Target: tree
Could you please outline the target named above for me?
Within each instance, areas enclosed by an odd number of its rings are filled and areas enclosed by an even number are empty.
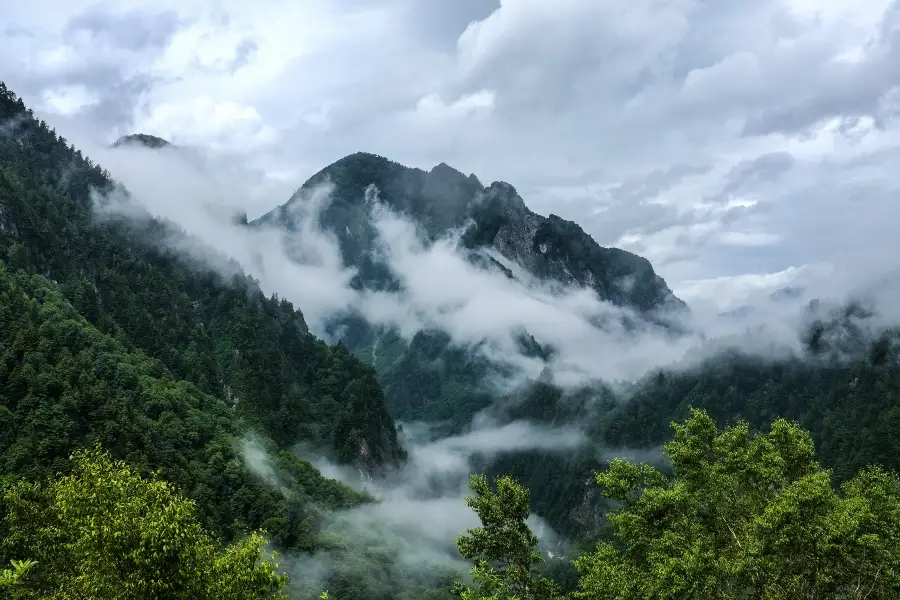
[[[537,548],[539,541],[525,522],[530,512],[528,491],[507,475],[495,479],[496,491],[492,490],[485,475],[473,475],[470,480],[470,486],[475,495],[466,498],[466,504],[476,512],[483,527],[467,530],[468,535],[462,535],[457,538],[457,547],[462,557],[473,561],[472,576],[477,585],[474,589],[459,582],[454,585],[454,592],[464,600],[526,600],[551,598],[556,595],[555,585],[536,571],[535,566],[544,562]]]
[[[832,487],[830,474],[815,461],[813,441],[807,432],[784,420],[776,420],[768,433],[752,434],[744,421],[720,430],[706,412],[694,410],[683,424],[674,424],[675,438],[663,446],[674,472],[668,477],[647,465],[636,465],[617,458],[596,478],[606,496],[623,504],[609,516],[615,539],[599,544],[596,551],[575,561],[581,577],[577,599],[667,599],[895,599],[900,593],[900,478],[873,466],[861,471],[838,492]]]
[[[112,461],[106,453],[96,448],[75,453],[73,473],[44,484],[20,481],[7,488],[2,497],[0,550],[6,555],[29,556],[38,562],[25,577],[16,577],[13,597],[52,599],[86,598],[126,600],[139,598],[256,600],[284,598],[280,590],[287,579],[276,572],[277,564],[263,556],[264,537],[258,533],[224,547],[198,524],[195,503],[182,497],[164,480],[139,478],[124,462]]]
[[[0,588],[18,585],[22,583],[24,575],[38,563],[29,559],[18,561],[14,559],[10,561],[11,568],[7,568],[0,571]]]

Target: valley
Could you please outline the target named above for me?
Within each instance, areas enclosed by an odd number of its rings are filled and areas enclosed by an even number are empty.
[[[209,239],[193,232],[197,223],[157,214],[148,191],[94,162],[41,120],[4,84],[0,101],[0,353],[0,560],[37,559],[22,579],[22,598],[59,597],[70,583],[116,595],[118,579],[133,570],[136,591],[150,578],[76,524],[144,514],[196,533],[165,561],[173,581],[190,581],[174,568],[196,559],[205,581],[236,580],[234,598],[276,597],[356,599],[450,598],[454,580],[467,580],[486,599],[497,584],[522,591],[519,598],[606,597],[621,576],[622,598],[638,598],[654,584],[684,591],[692,562],[716,549],[731,563],[710,568],[708,597],[743,597],[748,576],[809,580],[810,565],[831,564],[845,579],[808,585],[833,591],[899,560],[896,544],[883,534],[870,562],[818,554],[792,571],[735,548],[703,510],[738,521],[747,538],[783,558],[795,551],[781,547],[769,503],[792,515],[807,514],[792,486],[804,484],[826,515],[795,535],[851,521],[865,524],[834,533],[833,546],[851,550],[897,525],[896,475],[900,453],[900,331],[879,304],[881,297],[815,299],[796,292],[777,301],[792,320],[771,322],[768,313],[706,316],[678,298],[645,257],[600,245],[575,222],[532,212],[510,183],[480,181],[443,163],[428,171],[408,168],[375,154],[354,153],[315,173],[288,201],[258,218],[209,212]],[[148,171],[154,155],[177,172],[177,145],[140,133],[107,148]],[[655,565],[653,552],[633,549],[688,532],[705,545],[694,556],[679,546],[656,549],[683,569],[661,583],[635,566]],[[518,569],[503,569],[500,583],[471,568],[511,561],[496,548],[515,547]],[[188,516],[182,521],[134,503],[152,493]],[[97,502],[68,513],[66,490],[99,489]],[[718,489],[734,490],[746,514],[733,514]],[[893,573],[879,582],[880,598],[900,589]],[[59,556],[41,546],[50,534],[58,536]],[[532,545],[546,561],[532,571]],[[73,526],[41,529],[56,518]],[[618,458],[645,464],[637,472]],[[176,491],[153,487],[154,476]],[[647,529],[628,530],[629,517]],[[617,564],[628,577],[607,570]]]

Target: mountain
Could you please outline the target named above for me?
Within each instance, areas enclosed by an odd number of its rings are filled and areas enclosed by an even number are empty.
[[[258,528],[267,529],[272,544],[291,555],[327,549],[336,555],[329,580],[348,597],[388,598],[423,597],[413,574],[401,570],[376,549],[322,530],[333,511],[368,503],[373,499],[323,475],[292,452],[297,444],[313,448],[326,457],[374,476],[397,468],[406,458],[374,371],[341,345],[331,346],[309,333],[303,314],[285,299],[267,295],[234,264],[225,274],[200,266],[172,250],[171,240],[196,244],[173,224],[150,218],[126,218],[111,210],[127,191],[28,109],[13,92],[0,83],[0,339],[0,492],[17,479],[40,481],[69,469],[71,452],[97,444],[145,475],[158,470],[163,478],[196,503],[202,525],[225,540],[235,540]],[[360,566],[376,556],[388,573],[376,582]],[[23,549],[0,543],[0,563],[21,558]],[[7,507],[0,501],[0,522]]]
[[[339,511],[373,506],[373,498],[325,476],[293,451],[301,444],[375,478],[403,464],[405,456],[391,413],[455,419],[457,428],[479,410],[501,423],[522,420],[545,424],[579,424],[589,443],[563,456],[537,452],[510,453],[477,465],[490,473],[510,473],[533,489],[531,496],[508,480],[478,488],[471,504],[485,527],[469,531],[464,552],[499,566],[499,584],[516,564],[519,580],[531,577],[532,536],[524,522],[529,507],[577,542],[564,558],[583,554],[577,575],[563,569],[556,577],[581,586],[585,597],[641,596],[647,588],[675,598],[701,577],[720,597],[759,595],[758,581],[774,586],[814,583],[823,597],[852,597],[865,582],[880,582],[874,598],[898,595],[897,477],[864,466],[900,467],[900,330],[887,327],[873,307],[852,304],[830,310],[812,301],[794,355],[764,356],[730,348],[687,370],[662,369],[614,388],[604,381],[565,390],[544,376],[501,394],[483,383],[502,368],[441,330],[422,330],[410,341],[351,314],[337,320],[345,342],[331,346],[311,335],[302,313],[285,300],[266,294],[234,264],[225,274],[188,262],[163,241],[194,242],[172,224],[149,218],[127,218],[113,209],[127,191],[31,113],[11,91],[0,83],[0,561],[14,567],[0,572],[0,590],[24,597],[56,597],[72,591],[52,584],[72,578],[89,587],[81,565],[59,557],[91,557],[90,572],[115,585],[123,575],[141,587],[133,575],[161,567],[191,579],[197,556],[211,557],[227,576],[251,578],[257,555],[219,547],[264,527],[272,545],[282,551],[296,585],[292,598],[314,598],[326,588],[334,598],[444,600],[456,572],[405,564],[371,521],[362,541],[333,525]],[[426,241],[471,223],[459,237],[459,251],[477,266],[514,279],[526,273],[556,287],[576,282],[649,322],[684,308],[642,258],[598,246],[575,224],[533,214],[508,184],[483,185],[443,164],[426,173],[367,155],[354,155],[320,173],[305,189],[330,178],[337,191],[321,222],[339,238],[345,264],[359,266],[358,287],[390,289],[404,284],[372,250],[376,232],[363,202],[375,193],[419,222]],[[72,452],[98,445],[129,465],[111,473],[96,459],[71,478]],[[547,362],[556,349],[524,330],[513,332],[521,354]],[[740,426],[719,431],[709,416],[721,424],[744,418],[756,430],[783,416],[800,422],[812,436],[782,422],[759,437]],[[305,201],[301,193],[260,222],[292,228],[290,204]],[[606,472],[606,459],[623,456],[660,465],[660,473],[621,464]],[[707,409],[685,423],[664,456],[658,448],[692,406]],[[192,545],[207,544],[204,554],[173,555],[170,540],[183,547],[187,522]],[[428,553],[416,543],[401,549],[418,560]],[[316,551],[329,557],[326,574],[309,556]],[[193,510],[209,536],[194,537]],[[818,471],[811,442],[831,471]],[[840,497],[829,485],[849,480]],[[605,490],[594,485],[594,471],[601,471]],[[163,489],[163,503],[143,492]],[[155,471],[167,486],[147,482]],[[433,523],[441,536],[442,511]]]
[[[123,136],[117,139],[111,146],[117,148],[131,146],[140,146],[152,149],[157,149],[169,147],[175,147],[170,142],[162,138],[153,135],[137,133]]]
[[[333,186],[330,198],[319,216],[320,225],[337,238],[344,265],[358,270],[351,284],[359,289],[398,290],[402,284],[388,262],[372,251],[378,246],[378,235],[369,206],[375,195],[386,206],[416,223],[425,241],[432,242],[457,230],[462,230],[458,248],[473,264],[514,279],[524,273],[556,289],[571,285],[591,288],[598,297],[615,305],[632,309],[650,322],[686,308],[644,258],[619,249],[601,247],[582,228],[553,214],[546,218],[531,211],[512,185],[500,181],[484,187],[474,175],[466,175],[443,163],[428,171],[409,168],[375,154],[357,153],[341,159],[316,173],[285,203],[254,221],[251,226],[276,226],[295,234],[301,224],[296,216],[315,188],[327,183]],[[449,422],[458,430],[497,396],[484,383],[497,375],[508,375],[507,366],[490,362],[474,347],[459,347],[444,331],[420,330],[407,342],[396,331],[372,325],[356,314],[347,314],[333,320],[329,331],[353,352],[376,367],[394,418]],[[523,356],[548,358],[554,350],[525,331],[520,333]]]
[[[474,175],[467,176],[442,162],[430,171],[406,167],[374,154],[356,153],[339,160],[312,176],[289,201],[259,218],[257,224],[277,224],[290,230],[296,229],[297,222],[292,216],[294,204],[305,200],[305,192],[329,180],[334,186],[331,199],[320,216],[321,225],[338,238],[345,265],[359,268],[359,285],[377,288],[397,283],[370,252],[377,235],[372,225],[366,202],[369,185],[377,187],[379,200],[392,209],[410,217],[430,241],[469,224],[462,240],[463,248],[474,251],[493,251],[542,280],[562,285],[581,285],[594,289],[599,297],[614,304],[648,312],[685,307],[645,258],[620,249],[600,247],[579,225],[554,215],[543,217],[530,210],[511,184],[496,181],[485,188]],[[495,258],[486,257],[495,268],[508,272]]]

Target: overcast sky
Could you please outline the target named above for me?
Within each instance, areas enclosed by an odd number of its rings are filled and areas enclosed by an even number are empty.
[[[578,221],[600,244],[620,246],[648,257],[676,292],[688,301],[704,296],[727,300],[758,284],[777,288],[795,278],[816,276],[835,285],[874,276],[897,265],[896,229],[900,219],[900,2],[893,0],[513,0],[120,0],[103,4],[70,0],[3,1],[0,10],[0,77],[63,134],[75,124],[107,142],[134,131],[159,135],[176,143],[210,147],[269,176],[265,182],[248,179],[248,209],[255,215],[281,202],[312,173],[352,151],[372,151],[413,167],[429,168],[443,161],[488,183],[499,179],[513,183],[532,209]]]

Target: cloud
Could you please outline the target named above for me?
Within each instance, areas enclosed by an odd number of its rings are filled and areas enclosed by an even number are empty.
[[[253,436],[248,436],[243,438],[239,441],[240,449],[240,453],[249,469],[253,473],[269,486],[279,488],[281,483],[269,457],[266,452],[261,439]]]
[[[372,324],[395,329],[408,340],[424,329],[447,331],[454,345],[470,349],[504,367],[504,377],[483,382],[487,386],[513,386],[525,378],[537,378],[547,367],[558,384],[577,386],[596,380],[628,381],[658,367],[687,366],[724,344],[771,356],[773,344],[786,353],[799,349],[797,333],[803,318],[800,309],[810,296],[774,303],[767,297],[772,289],[803,280],[826,280],[809,266],[767,276],[749,275],[739,281],[710,279],[689,281],[683,286],[694,308],[684,327],[690,333],[678,336],[650,323],[635,327],[642,320],[629,310],[601,301],[591,290],[547,284],[534,278],[501,255],[491,251],[489,255],[516,275],[515,280],[496,270],[473,264],[459,246],[460,230],[427,244],[412,222],[379,203],[374,186],[367,191],[370,214],[377,234],[372,251],[393,270],[401,284],[400,290],[358,290],[351,285],[357,270],[344,265],[336,238],[321,229],[318,216],[330,200],[331,186],[327,183],[305,192],[288,205],[298,229],[293,234],[271,227],[247,228],[236,224],[235,216],[241,204],[240,187],[231,185],[234,179],[220,180],[214,163],[204,162],[203,156],[178,149],[149,150],[141,147],[114,150],[97,148],[99,160],[131,192],[127,204],[110,197],[103,210],[123,212],[134,218],[136,206],[174,222],[194,238],[175,236],[166,243],[195,260],[230,273],[235,262],[256,278],[267,293],[276,293],[301,309],[313,333],[324,336],[334,317],[356,312]],[[548,363],[521,353],[521,331],[528,331],[538,342],[553,351]],[[752,174],[784,159],[766,158],[741,169],[732,181],[752,181]],[[719,314],[752,299],[758,310],[739,319]],[[703,302],[713,296],[718,302]]]
[[[441,99],[438,94],[432,93],[420,99],[416,107],[416,113],[426,119],[437,120],[461,118],[480,112],[489,112],[494,108],[495,98],[493,92],[486,90],[481,90],[464,96],[448,104]]]
[[[325,588],[330,577],[351,571],[365,574],[368,584],[396,590],[400,579],[432,587],[450,574],[458,578],[470,568],[459,555],[455,545],[456,537],[467,529],[480,526],[477,516],[464,502],[468,494],[468,475],[484,461],[514,451],[541,450],[549,453],[571,451],[586,442],[583,435],[573,428],[552,429],[522,421],[499,426],[492,423],[482,423],[457,436],[435,439],[423,423],[406,423],[407,430],[414,434],[403,440],[411,455],[400,471],[383,480],[371,481],[349,467],[335,465],[314,451],[298,451],[299,455],[310,462],[325,475],[372,494],[376,500],[351,509],[323,513],[320,528],[323,549],[311,555],[281,556],[284,569],[292,575],[294,591],[305,597],[315,598]],[[259,440],[247,437],[241,443],[245,463],[267,484],[281,490],[289,482],[279,481]],[[541,518],[531,514],[528,520],[530,526],[540,534],[543,549],[558,551],[565,543]]]
[[[865,234],[869,218],[884,224],[893,216],[885,202],[900,182],[888,156],[897,148],[899,99],[898,2],[775,0],[748,3],[677,0],[673,2],[567,0],[551,5],[533,0],[463,1],[425,8],[405,0],[276,1],[252,9],[234,0],[169,0],[83,7],[57,0],[40,0],[8,7],[3,35],[7,83],[48,116],[70,114],[97,127],[108,140],[139,129],[186,145],[213,146],[261,172],[257,178],[291,177],[294,186],[332,160],[359,150],[372,151],[423,169],[443,161],[483,179],[512,181],[533,209],[579,222],[602,244],[626,246],[649,256],[676,291],[699,280],[733,278],[736,291],[744,279],[827,263],[842,271],[841,252],[826,243],[837,226],[842,245],[867,249],[869,256],[887,256],[886,238]],[[809,215],[818,227],[801,226]],[[269,207],[284,198],[270,196]]]
[[[179,28],[183,26],[177,14],[173,11],[152,12],[138,9],[125,12],[112,12],[95,4],[82,13],[75,15],[68,20],[63,30],[63,40],[73,44],[88,43],[107,49],[136,51],[151,48],[159,49],[165,47]]]
[[[177,149],[150,150],[140,147],[114,149],[99,149],[100,161],[128,190],[129,198],[116,194],[104,199],[101,210],[134,218],[138,208],[155,217],[161,217],[176,225],[189,236],[178,234],[161,241],[202,265],[215,268],[228,275],[235,271],[230,261],[235,261],[249,274],[258,279],[266,293],[276,293],[301,307],[309,325],[315,331],[322,331],[328,316],[351,306],[356,296],[349,283],[355,272],[344,268],[337,242],[318,227],[316,218],[324,203],[330,200],[330,186],[313,189],[304,200],[295,203],[298,222],[302,223],[299,235],[287,240],[281,232],[271,229],[254,230],[238,225],[235,220],[243,207],[240,192],[229,186],[231,179],[219,180],[209,172],[209,163],[191,161],[192,155]]]

